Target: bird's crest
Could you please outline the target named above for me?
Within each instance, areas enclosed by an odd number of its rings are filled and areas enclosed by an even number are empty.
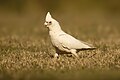
[[[46,16],[46,21],[50,21],[52,19],[52,15],[51,17],[50,12],[48,12]]]

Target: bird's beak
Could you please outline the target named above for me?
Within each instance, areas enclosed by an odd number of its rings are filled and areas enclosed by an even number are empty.
[[[45,21],[44,26],[47,26],[47,23]]]

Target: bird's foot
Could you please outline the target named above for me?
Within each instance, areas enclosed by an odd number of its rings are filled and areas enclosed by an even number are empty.
[[[57,53],[54,54],[54,59],[58,59],[59,57]]]
[[[71,52],[73,55],[74,56],[77,58],[79,58],[79,57],[76,52],[76,50],[71,50]]]

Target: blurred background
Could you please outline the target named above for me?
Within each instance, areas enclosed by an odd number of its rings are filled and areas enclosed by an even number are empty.
[[[51,12],[52,16],[59,21],[62,26],[63,29],[69,33],[73,33],[72,32],[71,30],[74,28],[73,32],[74,31],[77,31],[75,30],[82,32],[86,31],[85,33],[90,32],[88,33],[90,36],[90,33],[93,34],[95,30],[99,30],[96,32],[100,33],[98,35],[104,34],[108,35],[108,33],[112,34],[111,32],[115,33],[119,32],[120,18],[120,1],[118,0],[73,0],[75,1],[71,0],[0,0],[0,36],[13,34],[22,35],[26,35],[30,33],[37,35],[42,35],[47,34],[44,28],[43,22],[44,24],[46,14],[48,11]],[[103,33],[107,31],[109,32],[107,33]],[[92,28],[92,32],[91,30]]]
[[[24,71],[28,71],[28,73],[32,73],[31,75],[40,76],[40,74],[36,75],[33,71],[42,73],[46,72],[45,71],[55,70],[55,73],[60,71],[61,69],[61,75],[65,72],[70,71],[75,68],[78,72],[85,69],[90,69],[90,68],[94,69],[107,70],[116,70],[118,73],[120,69],[120,53],[119,55],[120,49],[120,0],[0,0],[0,66],[0,73],[4,72],[8,74],[13,75],[10,73],[15,73],[14,78],[16,74],[16,72],[22,72],[26,78],[25,79],[29,80],[28,76],[25,75],[29,75],[24,72]],[[49,56],[53,53],[54,49],[49,41],[48,36],[48,32],[44,25],[46,15],[48,11],[50,12],[53,17],[54,18],[58,21],[59,21],[61,26],[64,31],[75,36],[77,38],[91,43],[95,45],[98,49],[92,52],[82,52],[82,54],[80,54],[80,63],[77,59],[71,58],[67,58],[63,56],[60,60],[53,62]],[[94,77],[93,72],[89,74],[90,71],[86,71],[86,73],[82,72],[84,73],[80,77],[82,76],[89,79],[89,78],[93,79]],[[74,71],[72,75],[67,73],[69,78],[63,77],[65,76],[59,76],[61,78],[72,80],[74,75],[77,75],[75,79],[79,78],[79,73],[74,74]],[[119,73],[118,75],[113,72],[106,72],[109,73],[108,76],[102,74],[110,80],[112,76],[114,78],[112,75],[117,76],[119,77]],[[88,58],[89,54],[95,54],[93,57]],[[88,74],[89,77],[85,77],[87,72]],[[55,74],[56,75],[55,80],[58,76],[56,76],[60,74]],[[107,79],[102,76],[103,77],[99,79]],[[99,78],[99,73],[97,77]],[[8,75],[8,79],[10,78]],[[80,74],[82,74],[81,71]],[[6,79],[6,74],[5,77]],[[24,78],[19,78],[22,79]],[[34,80],[34,76],[33,77]]]

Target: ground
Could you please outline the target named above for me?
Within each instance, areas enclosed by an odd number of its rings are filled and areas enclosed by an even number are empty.
[[[80,51],[78,54],[80,58],[78,59],[71,57],[66,54],[62,55],[60,55],[59,59],[56,60],[51,57],[54,53],[55,52],[53,47],[52,46],[49,38],[47,29],[41,24],[40,26],[37,22],[37,20],[29,22],[28,24],[24,23],[24,21],[15,23],[16,19],[13,24],[10,22],[6,24],[3,22],[1,23],[0,32],[0,78],[1,80],[6,79],[16,80],[21,79],[27,80],[31,79],[51,79],[55,80],[57,79],[62,80],[60,79],[66,80],[66,79],[70,80],[77,79],[86,79],[91,80],[89,79],[100,80],[106,79],[111,80],[120,79],[119,73],[120,67],[120,29],[118,25],[104,25],[94,24],[88,25],[90,24],[79,26],[81,25],[75,26],[74,25],[74,29],[66,24],[62,23],[62,26],[63,30],[77,38],[92,44],[98,48],[96,50]]]

